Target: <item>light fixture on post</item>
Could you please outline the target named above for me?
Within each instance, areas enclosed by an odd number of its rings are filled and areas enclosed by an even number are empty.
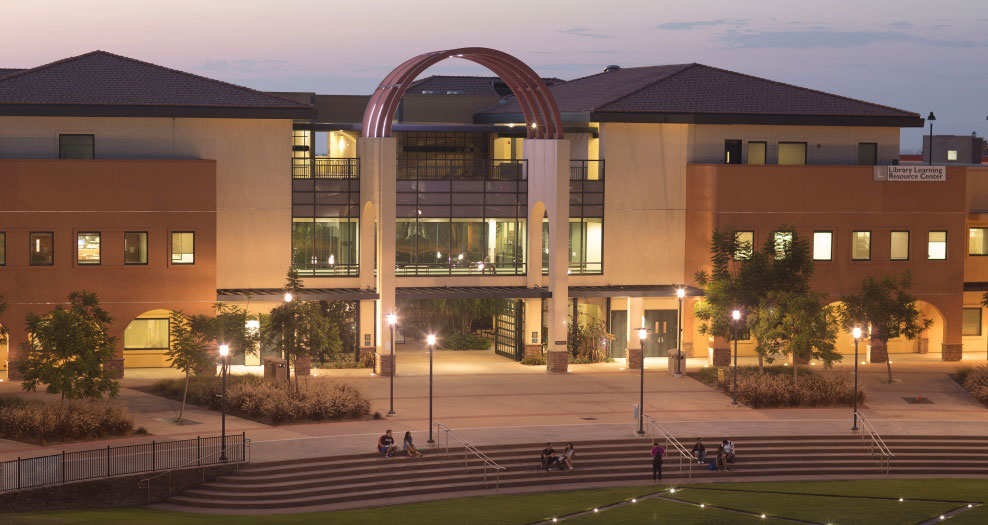
[[[640,400],[638,413],[639,417],[639,427],[637,431],[637,435],[644,435],[643,423],[644,401],[644,361],[645,343],[647,336],[647,328],[642,327],[638,331],[641,355],[640,360]]]
[[[686,294],[686,290],[683,286],[676,290],[679,308],[677,320],[678,320],[677,344],[676,367],[675,377],[681,378],[683,375],[681,365],[683,360],[682,349],[683,323],[682,321],[684,301]]]
[[[227,461],[226,448],[225,418],[226,396],[226,380],[229,357],[229,347],[226,343],[219,346],[219,356],[221,357],[222,377],[221,402],[221,451],[219,459],[222,463]]]
[[[927,120],[930,125],[929,140],[928,147],[929,145],[928,156],[928,165],[932,165],[933,149],[933,122],[937,119],[932,111],[928,114]]]
[[[854,363],[854,380],[853,403],[854,408],[852,430],[858,430],[857,422],[858,420],[857,406],[858,392],[858,347],[862,332],[860,327],[854,327],[852,330],[852,335],[854,339],[855,352]]]
[[[291,302],[293,299],[293,294],[290,292],[286,292],[284,295],[284,301],[287,302]]]
[[[427,341],[429,356],[429,436],[427,442],[431,444],[434,443],[433,436],[433,359],[434,347],[436,343],[436,336],[430,333],[427,337]]]
[[[732,405],[738,405],[737,398],[737,382],[738,360],[738,350],[739,328],[741,316],[740,310],[736,309],[732,311],[732,318],[734,326],[734,369],[733,378],[732,401]]]
[[[389,368],[390,382],[390,407],[387,416],[392,416],[396,415],[394,408],[394,376],[396,367],[395,366],[395,334],[397,319],[397,315],[393,313],[387,315],[387,322],[390,328],[391,340],[391,360]]]

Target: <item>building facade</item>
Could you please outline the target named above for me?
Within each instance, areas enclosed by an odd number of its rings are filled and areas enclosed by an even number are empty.
[[[286,268],[294,265],[305,278],[307,299],[359,301],[358,345],[384,359],[388,341],[380,319],[407,299],[493,297],[513,300],[512,320],[497,324],[499,353],[511,358],[559,346],[572,319],[599,318],[616,337],[609,351],[616,358],[639,346],[635,328],[648,327],[645,356],[663,356],[676,349],[680,306],[675,290],[685,286],[683,347],[688,355],[715,357],[725,344],[699,334],[690,311],[700,297],[692,275],[709,266],[709,236],[714,229],[734,228],[757,245],[792,228],[813,242],[814,287],[834,300],[857,289],[862,277],[912,273],[921,309],[935,323],[916,341],[890,341],[889,353],[939,353],[947,361],[988,348],[981,297],[988,287],[988,188],[985,167],[951,165],[936,180],[890,180],[881,174],[898,160],[900,128],[924,125],[918,114],[696,64],[616,69],[574,80],[544,79],[562,122],[559,139],[534,138],[526,107],[498,77],[427,77],[411,83],[394,112],[391,136],[369,141],[362,124],[369,97],[289,93],[262,93],[99,51],[27,70],[0,70],[0,231],[0,293],[9,305],[0,322],[11,331],[9,347],[0,351],[0,366],[19,359],[25,313],[47,311],[74,289],[95,290],[115,320],[118,369],[166,366],[168,311],[207,312],[216,301],[237,301],[261,313],[279,302]],[[840,351],[854,351],[846,334],[838,343]],[[550,360],[549,370],[566,370],[566,361]],[[749,340],[741,343],[741,354],[754,352]]]

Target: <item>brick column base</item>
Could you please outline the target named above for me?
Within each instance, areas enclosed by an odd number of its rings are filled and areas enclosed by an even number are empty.
[[[918,352],[921,354],[925,354],[929,353],[929,347],[930,343],[929,338],[920,338],[919,341]]]
[[[298,376],[307,376],[311,374],[311,357],[302,357],[298,358],[294,364],[295,370],[295,374]]]
[[[23,376],[20,371],[18,367],[18,362],[11,360],[8,363],[8,367],[7,372],[8,380],[15,381],[22,380]]]
[[[120,379],[124,377],[124,361],[121,357],[121,359],[113,359],[104,363],[103,366],[105,371],[109,374],[111,378],[116,379]]]
[[[394,372],[395,368],[395,364],[389,351],[388,353],[382,354],[376,354],[375,359],[375,373],[384,377],[390,377]]]
[[[525,345],[524,350],[524,358],[534,357],[538,357],[542,356],[542,345]]]
[[[962,357],[963,344],[948,344],[944,343],[942,346],[942,361],[960,361]]]
[[[568,368],[568,351],[548,351],[546,354],[547,372],[567,372]]]
[[[694,357],[694,343],[692,342],[684,341],[682,344],[682,351],[684,356],[688,358]]]
[[[884,363],[888,360],[887,345],[883,342],[875,339],[871,339],[868,351],[868,362],[873,363]]]
[[[637,370],[642,367],[643,353],[641,348],[626,348],[626,369],[631,370]]]
[[[731,352],[730,348],[710,348],[708,354],[709,352],[708,358],[709,364],[716,367],[727,366],[731,365]]]

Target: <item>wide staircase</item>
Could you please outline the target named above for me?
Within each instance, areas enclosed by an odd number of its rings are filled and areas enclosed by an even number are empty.
[[[365,506],[418,499],[433,499],[465,493],[536,490],[647,482],[651,475],[650,438],[576,442],[575,470],[543,471],[538,456],[545,443],[524,443],[474,447],[464,442],[450,442],[450,448],[426,449],[424,458],[384,458],[374,453],[254,464],[171,498],[162,508],[216,512],[264,509],[287,512]],[[678,440],[660,433],[656,437],[668,451],[663,470],[664,480],[680,483],[696,480],[775,477],[812,479],[920,475],[951,476],[988,476],[988,437],[886,436],[877,438],[869,435],[741,437],[734,439],[738,460],[725,471],[712,471],[685,456],[696,437],[683,437]],[[720,437],[703,436],[709,454],[714,454]],[[565,444],[555,443],[558,453]]]

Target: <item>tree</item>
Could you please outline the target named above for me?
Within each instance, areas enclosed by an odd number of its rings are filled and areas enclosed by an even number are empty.
[[[8,341],[7,337],[8,333],[7,328],[0,324],[0,346],[6,345]],[[0,295],[0,317],[6,311],[7,305],[2,295]]]
[[[22,386],[25,391],[36,391],[38,384],[45,384],[47,393],[61,395],[62,399],[100,398],[105,394],[116,398],[120,384],[111,377],[102,365],[113,358],[115,338],[109,335],[108,327],[112,322],[111,316],[101,308],[96,293],[84,291],[74,291],[68,295],[69,307],[59,305],[43,317],[31,312],[25,316],[26,330],[30,335],[29,340],[21,345],[27,355],[18,366],[24,378]]]
[[[799,375],[797,363],[801,360],[817,359],[823,361],[825,366],[830,367],[832,363],[841,359],[840,355],[835,349],[838,323],[834,309],[823,304],[823,294],[811,292],[772,291],[759,306],[749,323],[753,333],[757,333],[758,344],[768,353],[779,353],[792,356],[794,383]]]
[[[335,325],[341,340],[340,354],[348,355],[352,353],[354,357],[354,361],[359,361],[359,350],[356,338],[357,337],[356,314],[358,306],[356,302],[350,301],[320,301],[320,306],[331,324]]]
[[[912,285],[910,272],[906,271],[899,280],[887,276],[879,280],[869,276],[862,280],[860,290],[857,294],[841,296],[840,318],[846,330],[850,330],[857,326],[861,327],[870,326],[870,335],[872,340],[880,341],[886,350],[886,360],[889,384],[893,381],[889,357],[887,351],[888,340],[899,337],[903,337],[912,340],[933,323],[931,319],[922,319],[919,311],[916,307],[916,298],[908,292]]]
[[[185,373],[185,384],[180,412],[176,422],[183,421],[189,383],[190,375],[209,366],[209,355],[208,351],[212,338],[214,320],[204,315],[195,315],[189,316],[180,311],[172,311],[170,315],[169,331],[170,339],[170,347],[166,354],[171,366]]]
[[[245,307],[216,302],[213,306],[215,316],[209,325],[211,338],[215,340],[216,344],[228,344],[231,355],[244,355],[257,353],[260,340],[260,330],[248,327],[249,321],[257,321],[260,326],[259,317],[250,315],[248,311],[250,299]]]

